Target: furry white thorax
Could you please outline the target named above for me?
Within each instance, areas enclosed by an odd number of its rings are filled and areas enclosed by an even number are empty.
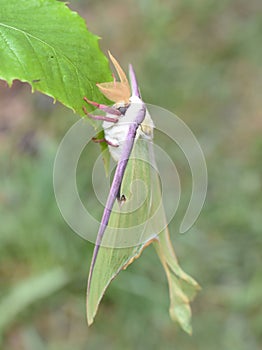
[[[121,115],[117,123],[113,123],[106,121],[103,122],[103,127],[106,141],[110,142],[108,146],[111,155],[113,159],[117,162],[119,161],[122,153],[123,148],[123,144],[126,140],[130,124],[130,123],[134,121],[138,113],[141,109],[143,102],[139,97],[135,96],[131,96],[130,100],[130,104],[124,115]],[[137,128],[136,138],[141,137],[149,140],[153,140],[153,132],[154,124],[150,116],[148,111],[146,109],[146,114],[144,120],[141,125]],[[116,118],[113,115],[107,114],[108,117]]]

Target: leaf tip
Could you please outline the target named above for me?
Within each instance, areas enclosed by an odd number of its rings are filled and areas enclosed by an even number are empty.
[[[0,80],[4,81],[7,85],[10,89],[11,88],[13,84],[15,78],[13,78],[7,79],[1,76],[0,75]]]

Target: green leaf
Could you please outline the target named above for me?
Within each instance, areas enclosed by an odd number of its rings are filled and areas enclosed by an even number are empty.
[[[0,79],[6,80],[10,86],[15,78],[32,85],[32,91],[37,90],[52,97],[82,115],[83,97],[86,96],[92,100],[101,102],[105,100],[95,85],[98,82],[110,81],[112,78],[107,59],[100,50],[98,44],[98,37],[87,31],[84,20],[77,13],[70,10],[65,3],[53,0],[0,0]],[[92,109],[88,105],[86,109]]]

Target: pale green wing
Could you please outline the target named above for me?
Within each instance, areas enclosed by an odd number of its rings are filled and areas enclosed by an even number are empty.
[[[170,293],[170,314],[172,319],[178,321],[183,329],[190,333],[191,329],[190,323],[191,315],[189,303],[199,286],[195,281],[181,270],[176,259],[169,237],[164,210],[162,203],[159,177],[155,167],[154,155],[151,142],[140,138],[135,143],[122,182],[121,193],[126,197],[126,201],[120,206],[116,201],[95,262],[87,294],[87,314],[88,324],[92,324],[100,302],[107,287],[113,278],[123,269],[132,263],[134,259],[138,258],[144,248],[153,242],[162,264],[167,275]]]

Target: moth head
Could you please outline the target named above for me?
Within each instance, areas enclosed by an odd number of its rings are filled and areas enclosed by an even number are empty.
[[[119,81],[114,80],[113,82],[109,82],[96,84],[99,89],[103,95],[107,97],[110,100],[120,105],[129,105],[129,101],[131,94],[130,86],[127,78],[126,75],[121,67],[117,61],[111,54],[112,53],[108,52],[110,60],[114,66],[119,77]]]

